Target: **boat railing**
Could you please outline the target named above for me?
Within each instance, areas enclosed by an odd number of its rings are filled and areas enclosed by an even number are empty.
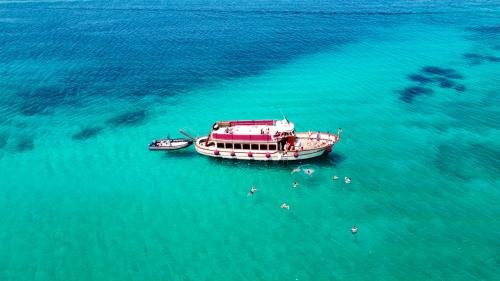
[[[296,133],[296,137],[300,138],[304,138],[312,140],[316,140],[332,142],[334,143],[338,142],[339,138],[340,138],[339,135],[327,132],[299,132],[301,133]],[[318,137],[318,133],[319,135],[319,140]]]

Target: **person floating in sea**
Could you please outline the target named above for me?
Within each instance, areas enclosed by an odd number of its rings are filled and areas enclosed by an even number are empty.
[[[304,173],[310,176],[314,173],[314,170],[312,169],[304,169]]]
[[[347,177],[345,177],[344,180],[346,184],[347,184],[351,183],[351,179]]]
[[[248,194],[248,196],[250,196],[254,194],[257,190],[254,186],[252,186]]]
[[[284,202],[281,206],[282,209],[286,209],[289,210],[290,208],[290,206],[285,203]]]
[[[339,177],[335,175],[331,178],[334,180],[337,180]]]
[[[296,188],[297,188],[299,184],[295,181],[293,184],[293,187]]]
[[[302,171],[301,170],[301,168],[299,167],[297,167],[293,169],[291,173],[293,174],[294,173]]]
[[[357,226],[353,226],[351,230],[352,234],[357,234],[358,230]]]

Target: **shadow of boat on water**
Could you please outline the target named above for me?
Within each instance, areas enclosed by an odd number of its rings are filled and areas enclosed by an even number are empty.
[[[162,157],[170,159],[184,159],[196,157],[199,157],[205,160],[209,165],[219,165],[225,167],[235,168],[239,169],[244,168],[261,170],[264,169],[277,169],[288,170],[292,167],[303,165],[314,165],[320,167],[335,167],[341,164],[347,158],[342,154],[334,152],[314,158],[297,161],[268,161],[244,160],[221,158],[210,157],[198,154],[194,149],[180,149],[171,151],[159,152],[157,153],[163,153]]]
[[[312,165],[320,167],[334,167],[338,165],[346,159],[342,154],[334,153],[329,154],[320,156],[320,157],[297,161],[266,161],[246,160],[230,159],[210,157],[205,157],[210,164],[216,165],[220,165],[226,167],[232,167],[240,169],[242,168],[262,170],[265,169],[273,169],[290,170],[290,168],[302,165]]]
[[[158,153],[163,153],[163,157],[166,158],[173,159],[177,159],[192,158],[198,156],[198,155],[195,150],[187,149],[178,149],[180,150],[161,151],[154,151]]]

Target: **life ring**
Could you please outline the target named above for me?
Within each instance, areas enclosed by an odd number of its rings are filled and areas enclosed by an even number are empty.
[[[299,153],[297,152],[296,152],[292,155],[296,158],[299,157]]]
[[[214,152],[214,155],[218,155],[221,153],[217,150],[214,150],[213,154]]]
[[[229,154],[234,157],[236,155],[234,151],[233,151]]]
[[[253,153],[252,152],[248,152],[247,156],[248,154],[248,157],[253,157]]]
[[[328,153],[330,153],[332,150],[332,146],[327,146],[326,151]]]
[[[270,158],[271,156],[271,155],[268,151],[265,155],[266,158]]]

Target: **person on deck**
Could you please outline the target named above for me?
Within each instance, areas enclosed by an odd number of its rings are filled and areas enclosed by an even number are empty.
[[[285,149],[286,142],[286,138],[283,138],[283,139],[279,141],[280,150],[284,151]]]
[[[290,148],[290,150],[295,150],[295,138],[294,136],[290,136],[288,137],[288,141]]]
[[[284,154],[282,155],[286,155],[290,149],[290,146],[288,142],[285,142],[284,149]]]

